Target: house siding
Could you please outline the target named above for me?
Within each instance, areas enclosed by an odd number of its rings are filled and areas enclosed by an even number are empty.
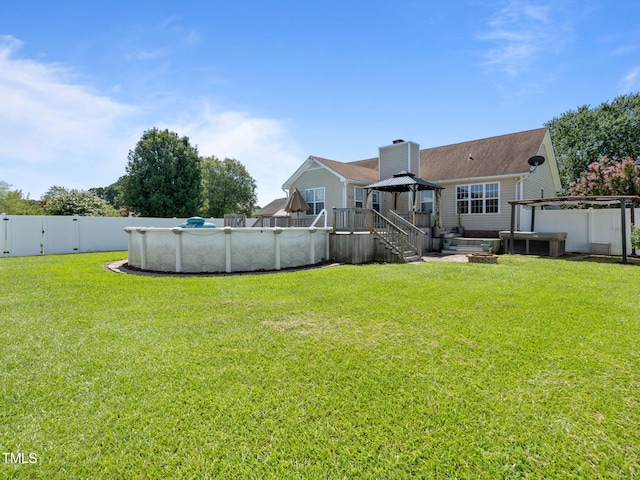
[[[397,144],[391,145],[379,148],[379,179],[381,180],[389,178],[403,170],[420,176],[420,160],[419,145],[413,142],[404,142]]]
[[[537,167],[536,171],[530,174],[524,181],[524,198],[528,199],[541,197],[541,190],[544,190],[544,198],[557,196],[559,187],[554,184],[552,172],[552,162],[554,162],[554,155],[552,147],[550,143],[550,138],[548,144],[545,137],[545,141],[541,146],[538,155],[542,155],[547,161],[541,165]]]
[[[304,195],[305,189],[325,187],[325,208],[329,213],[333,207],[338,208],[343,206],[343,184],[337,176],[326,169],[322,167],[312,167],[301,174],[291,186],[291,190],[297,187]],[[346,191],[353,199],[353,187],[351,192]]]
[[[481,181],[465,181],[443,182],[440,185],[446,188],[441,192],[441,212],[442,226],[446,228],[452,228],[458,225],[456,197],[456,185],[470,185],[488,183],[499,183],[499,213],[481,214],[465,214],[461,215],[462,224],[466,230],[498,231],[510,228],[511,208],[507,201],[515,200],[517,176],[512,179],[493,180],[489,179]]]

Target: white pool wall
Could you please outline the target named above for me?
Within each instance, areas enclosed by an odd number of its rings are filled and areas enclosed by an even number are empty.
[[[128,262],[131,266],[145,270],[182,273],[225,273],[278,270],[316,264],[329,259],[329,234],[332,229],[324,227],[282,228],[278,227],[270,228],[183,228],[125,227],[128,237]]]

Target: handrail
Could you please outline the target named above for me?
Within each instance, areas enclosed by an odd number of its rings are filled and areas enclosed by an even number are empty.
[[[408,244],[418,255],[422,256],[424,249],[424,241],[425,233],[420,229],[404,218],[396,212],[392,210],[389,210],[390,221],[397,226],[408,230]]]
[[[425,249],[424,232],[394,212],[389,211],[394,216],[391,220],[373,209],[357,208],[333,208],[333,232],[347,232],[352,234],[356,232],[370,232],[391,248],[394,253],[405,259],[405,252],[411,250],[421,257]]]
[[[320,217],[324,215],[324,228],[327,228],[328,214],[328,213],[326,209],[322,209],[319,213],[315,219],[311,224],[310,227],[315,227],[316,224],[320,218]]]
[[[378,238],[379,238],[390,247],[404,260],[406,240],[409,234],[383,216],[378,212],[372,209],[373,215],[373,219],[371,231]]]

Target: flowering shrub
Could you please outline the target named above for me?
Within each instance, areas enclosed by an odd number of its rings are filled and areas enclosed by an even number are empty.
[[[603,156],[599,161],[589,164],[586,172],[581,173],[581,178],[577,181],[569,183],[569,195],[640,195],[640,166],[632,158],[628,157],[621,161]]]
[[[631,238],[630,236],[632,247],[636,249],[640,249],[640,225],[633,225],[631,233]]]

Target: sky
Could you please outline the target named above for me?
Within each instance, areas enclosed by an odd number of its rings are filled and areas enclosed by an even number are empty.
[[[623,94],[640,92],[640,2],[599,0],[480,0],[436,2],[424,0],[233,0],[183,1],[112,0],[108,2],[0,0],[0,180],[36,200],[53,185],[81,189],[109,186],[125,174],[129,154],[145,131],[155,127],[187,136],[201,155],[240,160],[256,181],[259,206],[284,195],[281,186],[310,155],[342,161],[353,161],[378,156],[378,149],[398,138],[414,141],[426,148],[538,128],[553,118],[584,105],[596,106]]]

